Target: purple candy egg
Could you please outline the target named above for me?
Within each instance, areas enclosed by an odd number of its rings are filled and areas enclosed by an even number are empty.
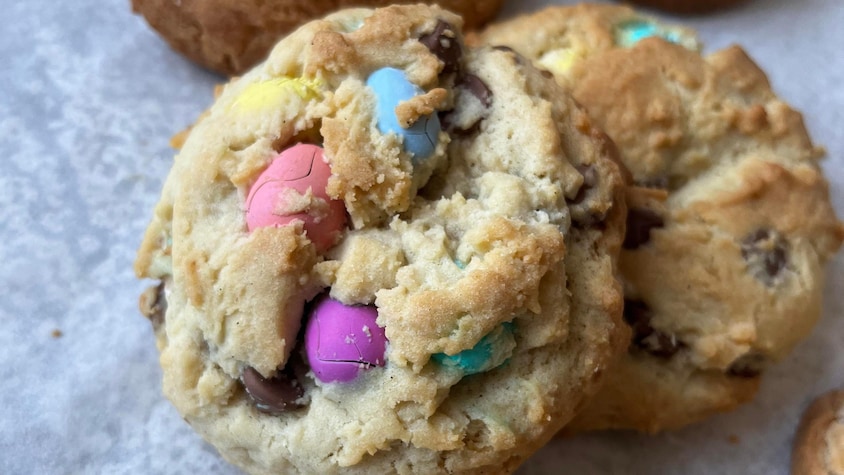
[[[305,336],[305,347],[309,363],[316,377],[322,382],[346,382],[354,380],[361,370],[385,364],[384,354],[387,340],[384,330],[376,324],[377,310],[374,306],[348,306],[326,296],[319,298],[313,307],[307,326]]]

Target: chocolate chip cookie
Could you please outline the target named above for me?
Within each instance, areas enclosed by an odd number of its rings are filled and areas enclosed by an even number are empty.
[[[406,0],[391,1],[381,0],[313,0],[306,2],[295,0],[131,0],[133,11],[143,16],[151,27],[163,37],[172,48],[199,64],[208,68],[227,75],[241,74],[265,58],[274,44],[285,35],[306,22],[323,16],[339,9],[353,7],[381,7],[393,4],[409,4],[418,2]],[[477,28],[493,18],[504,0],[440,0],[437,5],[463,16],[466,28]]]
[[[625,298],[624,318],[633,331],[629,350],[600,392],[569,429],[631,428],[651,432],[678,427],[733,408],[753,397],[765,368],[786,355],[810,331],[820,314],[825,265],[841,244],[844,231],[829,202],[828,187],[818,163],[824,151],[812,143],[799,113],[775,96],[763,71],[737,46],[703,57],[693,32],[657,22],[626,7],[583,5],[547,10],[490,27],[478,40],[512,47],[555,75],[616,143],[635,184],[628,191],[627,231],[620,259]]]
[[[136,260],[137,275],[162,281],[142,296],[141,306],[155,328],[166,394],[189,424],[231,462],[252,473],[508,473],[564,426],[597,387],[611,360],[625,349],[621,286],[615,277],[624,224],[623,182],[608,140],[557,83],[510,50],[465,47],[458,17],[439,8],[419,5],[343,11],[308,24],[280,42],[267,62],[225,86],[217,101],[189,132],[175,161]]]
[[[796,475],[844,475],[844,390],[838,390],[829,392],[817,398],[806,410],[802,418],[794,440],[791,462],[791,474]]]

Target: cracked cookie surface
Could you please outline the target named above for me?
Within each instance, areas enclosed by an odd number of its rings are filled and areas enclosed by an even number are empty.
[[[692,31],[667,25],[622,6],[582,5],[552,9],[489,27],[477,40],[514,48],[552,73],[618,145],[621,159],[632,175],[633,184],[628,191],[627,232],[620,259],[625,295],[624,319],[632,329],[630,348],[601,391],[568,429],[630,428],[651,432],[680,427],[720,411],[729,410],[753,397],[765,367],[782,358],[809,333],[820,314],[825,265],[840,246],[844,232],[830,204],[827,183],[818,164],[823,151],[811,142],[800,114],[775,96],[764,73],[738,46],[703,56],[697,52],[699,45]]]
[[[302,27],[277,45],[266,63],[226,85],[216,102],[188,134],[167,179],[136,261],[137,275],[165,282],[142,296],[141,308],[154,324],[164,375],[164,392],[188,422],[228,460],[251,473],[509,473],[574,416],[574,412],[596,389],[614,355],[624,349],[626,329],[621,320],[622,289],[615,277],[625,218],[622,179],[607,139],[554,81],[511,52],[463,46],[459,18],[438,8],[415,6],[343,11]]]

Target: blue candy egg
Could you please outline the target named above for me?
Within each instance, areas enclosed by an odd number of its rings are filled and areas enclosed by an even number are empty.
[[[401,70],[389,67],[380,69],[371,74],[365,83],[375,92],[377,100],[376,114],[378,130],[383,134],[394,133],[402,137],[403,149],[413,155],[413,162],[418,162],[433,154],[435,148],[440,127],[439,119],[436,114],[420,117],[410,128],[403,128],[399,123],[395,113],[395,108],[400,102],[408,100],[425,92],[409,81]]]
[[[468,375],[479,373],[491,370],[505,362],[510,355],[515,344],[513,333],[513,324],[508,322],[502,324],[492,332],[483,337],[473,348],[462,351],[454,355],[447,355],[443,353],[432,354],[432,360],[445,367],[452,368],[458,368]]]
[[[619,25],[616,34],[616,42],[623,47],[630,47],[634,45],[645,38],[657,36],[673,43],[681,43],[681,39],[678,34],[660,27],[650,22],[642,20],[633,20]]]

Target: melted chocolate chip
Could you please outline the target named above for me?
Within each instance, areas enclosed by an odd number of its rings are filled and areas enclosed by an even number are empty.
[[[767,363],[767,359],[765,356],[758,353],[748,353],[734,361],[728,369],[727,374],[731,376],[743,378],[754,378],[759,376],[762,372]]]
[[[459,61],[462,55],[462,50],[457,38],[454,27],[449,23],[439,20],[434,31],[419,38],[419,41],[425,46],[444,63],[440,74],[447,74],[455,72],[459,69]]]
[[[741,253],[748,265],[749,270],[758,279],[769,286],[773,285],[787,263],[787,243],[783,237],[775,231],[765,229],[761,229],[746,237],[741,243]]]
[[[576,196],[571,202],[573,204],[581,204],[586,198],[589,191],[593,189],[598,182],[598,175],[594,167],[590,165],[577,165],[576,168],[581,174],[583,178],[583,182]]]
[[[471,74],[466,74],[460,78],[455,86],[458,90],[456,109],[440,113],[441,127],[450,133],[460,136],[470,136],[479,130],[481,121],[486,117],[486,111],[493,103],[493,93],[479,77]],[[477,106],[478,102],[481,107]]]
[[[493,45],[492,49],[505,52],[511,53],[512,58],[514,62],[519,65],[525,65],[525,59],[516,51],[512,48],[502,45]]]
[[[155,331],[164,323],[167,306],[166,294],[165,293],[166,287],[163,280],[156,286],[150,287],[142,293],[139,302],[140,312],[149,319]]]
[[[491,47],[493,48],[492,49],[505,52],[509,52],[512,53],[517,54],[515,50],[512,48],[508,46],[502,45],[495,45]]]
[[[593,127],[590,130],[590,137],[597,143],[600,148],[601,154],[606,156],[617,165],[625,179],[626,184],[627,183],[633,180],[628,169],[621,157],[621,155],[617,145],[607,134],[600,129]],[[577,106],[583,108],[580,104]]]
[[[635,184],[640,187],[654,189],[669,189],[669,181],[667,177],[653,177],[641,180],[636,180]]]
[[[478,99],[485,108],[489,108],[492,104],[493,94],[486,84],[477,76],[472,74],[466,74],[461,79],[457,87],[460,87],[466,90]]]
[[[605,220],[616,204],[611,204],[608,208],[606,201],[612,197],[606,196],[609,191],[599,189],[601,178],[598,167],[594,164],[590,165],[580,164],[575,167],[583,177],[583,181],[574,198],[567,201],[572,207],[572,217],[574,224],[581,228],[588,227],[601,229],[605,228]],[[600,149],[600,154],[616,163],[624,178],[626,184],[628,180],[629,173],[622,163],[615,143],[604,133],[599,129],[589,126],[589,134],[593,141]]]
[[[625,321],[631,326],[633,333],[631,344],[631,349],[641,350],[659,358],[669,358],[675,354],[682,348],[683,344],[674,337],[654,329],[651,325],[652,316],[649,307],[642,301],[625,299],[623,316]]]
[[[664,222],[663,218],[651,210],[642,208],[631,208],[628,212],[626,223],[626,232],[623,247],[629,250],[636,249],[650,241],[651,230],[655,228],[660,228],[664,226]]]
[[[256,408],[262,412],[273,414],[277,414],[301,407],[303,405],[298,402],[304,393],[304,389],[292,373],[292,371],[284,371],[269,379],[264,378],[253,367],[246,367],[241,374],[241,380],[249,396],[255,404]]]

